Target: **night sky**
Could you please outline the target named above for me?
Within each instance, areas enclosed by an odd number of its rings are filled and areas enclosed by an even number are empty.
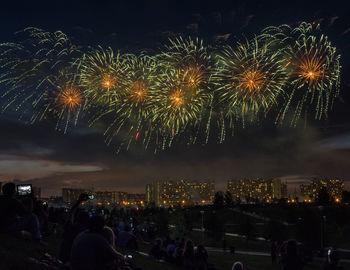
[[[227,180],[240,177],[280,177],[284,179],[302,179],[309,176],[338,177],[348,181],[346,187],[350,187],[350,7],[338,1],[323,3],[319,1],[292,1],[288,3],[260,1],[207,1],[177,1],[155,0],[151,1],[114,1],[110,3],[99,0],[90,5],[84,1],[49,1],[23,4],[15,1],[0,8],[0,42],[11,41],[15,32],[31,25],[49,31],[61,30],[69,35],[73,41],[83,47],[100,44],[127,52],[137,52],[141,50],[155,51],[171,36],[178,34],[199,36],[210,44],[225,39],[232,43],[254,35],[268,25],[293,24],[299,21],[320,22],[323,29],[342,56],[341,97],[337,99],[327,120],[316,122],[311,117],[302,118],[296,128],[276,127],[270,119],[243,129],[238,127],[233,137],[218,146],[213,139],[208,145],[187,146],[180,142],[170,149],[154,155],[152,149],[145,151],[140,146],[116,154],[114,146],[108,147],[104,142],[101,130],[88,128],[83,122],[65,135],[56,131],[48,122],[29,125],[19,120],[16,114],[9,112],[0,115],[0,182],[15,179],[24,180],[42,187],[43,196],[58,195],[62,187],[92,187],[98,190],[112,189],[133,192],[143,192],[145,184],[160,179],[216,180],[217,189],[225,189]]]

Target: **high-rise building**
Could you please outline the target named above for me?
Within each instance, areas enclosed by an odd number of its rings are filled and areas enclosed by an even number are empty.
[[[304,184],[300,185],[300,194],[309,200],[314,201],[316,201],[318,198],[319,193],[322,188],[325,188],[332,200],[334,200],[338,202],[341,200],[343,191],[344,191],[344,181],[339,179],[328,179],[330,178],[318,179],[314,178],[312,179],[311,179],[309,184]]]
[[[146,185],[146,198],[147,202],[152,202],[156,204],[154,205],[161,206],[192,205],[207,204],[212,202],[215,194],[215,187],[213,181],[190,181],[180,180],[178,181],[155,181],[151,184]]]
[[[127,196],[126,202],[128,206],[129,205],[135,206],[138,205],[143,206],[145,203],[146,199],[146,195],[142,193],[136,194],[132,194],[128,193]]]
[[[85,193],[92,193],[88,190],[84,189],[66,188],[62,188],[62,196],[63,202],[69,204],[73,203],[79,199],[80,194]]]
[[[227,189],[232,195],[234,199],[244,201],[255,200],[259,201],[270,202],[275,199],[280,199],[286,197],[287,190],[286,185],[282,183],[280,179],[263,179],[259,178],[257,179],[248,179],[232,180],[228,181]]]
[[[95,199],[98,204],[108,205],[115,204],[121,204],[127,200],[127,193],[119,191],[99,191],[95,192]]]

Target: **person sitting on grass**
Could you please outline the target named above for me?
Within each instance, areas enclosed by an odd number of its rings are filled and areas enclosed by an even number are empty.
[[[198,270],[207,270],[208,266],[207,259],[208,259],[208,255],[207,251],[203,245],[198,245],[195,253],[195,257],[196,265]]]
[[[126,225],[124,230],[119,231],[117,239],[117,246],[120,247],[127,248],[131,250],[137,250],[138,248],[137,240],[135,236],[133,235],[131,231],[131,227],[128,225]]]
[[[28,235],[34,239],[40,241],[41,239],[40,225],[39,224],[38,217],[32,212],[33,208],[33,201],[31,197],[25,197],[27,207],[25,207],[23,203],[15,198],[16,192],[16,185],[13,183],[6,183],[2,188],[3,194],[0,198],[0,231],[11,234],[16,235]]]
[[[232,270],[243,270],[244,268],[243,263],[239,261],[237,262],[235,262],[232,267]]]
[[[175,245],[175,241],[174,240],[170,240],[166,248],[166,257],[167,261],[172,262],[173,262],[173,259],[172,254],[173,254],[176,247]]]
[[[183,265],[184,253],[184,242],[181,241],[179,244],[180,245],[176,247],[173,254],[173,260],[176,265],[181,266]]]
[[[64,226],[63,239],[60,247],[59,258],[63,263],[67,263],[70,259],[71,249],[75,238],[78,234],[82,232],[88,228],[89,214],[86,212],[79,209],[80,204],[88,199],[86,194],[80,194],[78,199],[72,207],[68,215],[68,217]]]
[[[195,268],[195,260],[194,245],[192,241],[188,239],[185,245],[184,256],[184,268],[188,270],[194,270]]]
[[[164,256],[164,251],[162,249],[162,240],[160,239],[156,239],[154,244],[153,244],[151,249],[149,253],[149,256],[157,260],[159,260],[163,258]]]
[[[344,268],[343,267],[338,265],[339,261],[339,252],[337,250],[333,249],[332,251],[331,249],[329,256],[328,255],[326,263],[324,269],[325,270],[344,270]]]
[[[297,242],[294,240],[288,240],[285,247],[285,252],[282,256],[281,262],[283,270],[302,270],[304,265],[304,264],[301,258],[298,253],[298,249]]]
[[[88,270],[111,269],[116,268],[118,265],[117,260],[121,265],[124,261],[124,257],[121,253],[117,252],[111,244],[111,240],[107,241],[106,238],[106,232],[104,232],[104,221],[103,217],[99,216],[93,216],[89,221],[89,225],[87,230],[79,234],[74,240],[71,252],[70,261],[71,270]]]

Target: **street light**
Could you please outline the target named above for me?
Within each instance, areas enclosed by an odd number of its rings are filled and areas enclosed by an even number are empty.
[[[321,247],[320,252],[321,252],[321,256],[323,256],[324,242],[324,238],[326,222],[326,216],[323,215],[324,206],[320,205],[321,206],[318,206],[320,212],[321,224],[321,236],[320,234],[321,238],[321,244],[320,242]]]
[[[202,225],[201,224],[202,238],[202,244],[204,244],[204,215],[205,211],[203,210],[200,211],[201,215],[201,219]]]

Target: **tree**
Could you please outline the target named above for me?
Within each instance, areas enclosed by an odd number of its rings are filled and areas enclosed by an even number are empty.
[[[216,192],[214,197],[214,201],[213,203],[215,207],[219,208],[223,206],[224,204],[224,196],[223,192],[219,191],[220,192]]]
[[[209,234],[213,239],[217,241],[221,239],[223,239],[222,238],[224,231],[224,219],[223,221],[222,215],[217,215],[219,214],[215,211],[211,211],[213,212],[208,212],[205,217],[205,227]]]
[[[155,222],[157,229],[158,232],[160,236],[167,236],[169,233],[169,224],[168,213],[162,209],[161,208],[158,214],[156,214],[154,222]]]
[[[270,239],[272,241],[282,240],[286,239],[287,235],[287,230],[286,226],[282,223],[278,221],[274,220],[270,220],[270,221],[266,223],[265,232],[266,238]]]
[[[326,188],[324,187],[322,187],[319,192],[318,195],[318,201],[317,199],[318,204],[323,205],[329,204],[330,200],[330,196]]]
[[[180,238],[185,236],[186,232],[185,224],[185,220],[183,212],[177,211],[174,216],[174,236],[176,237],[180,237]]]
[[[191,211],[186,210],[184,214],[185,226],[185,232],[187,233],[191,232],[193,228],[194,218],[192,213],[191,212]]]
[[[225,205],[229,207],[232,207],[233,205],[233,199],[232,194],[228,191],[226,191],[224,199],[225,201]]]
[[[342,202],[345,203],[350,203],[350,191],[345,191],[347,190],[343,191],[342,196]]]
[[[320,212],[307,208],[304,213],[303,216],[298,219],[298,224],[297,228],[298,236],[298,240],[302,242],[306,245],[315,248],[319,248],[321,240],[320,241],[322,231],[321,220]]]
[[[255,229],[253,223],[252,223],[250,218],[247,216],[245,220],[240,224],[240,233],[246,237],[246,242],[248,246],[248,240],[252,239],[253,238],[254,230]]]

